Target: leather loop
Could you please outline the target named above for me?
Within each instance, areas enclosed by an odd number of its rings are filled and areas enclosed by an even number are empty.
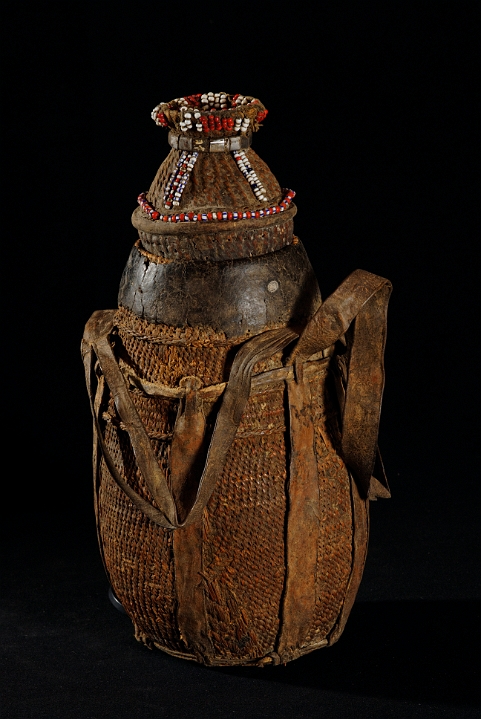
[[[387,279],[362,270],[355,270],[322,305],[306,326],[290,358],[301,376],[302,364],[308,357],[330,346],[346,334],[348,348],[347,371],[343,381],[345,395],[342,424],[342,451],[344,459],[354,473],[364,497],[386,496],[389,492],[388,488],[377,491],[371,479],[376,461],[378,431],[384,381],[384,352],[386,336],[386,322],[387,308],[392,286]]]

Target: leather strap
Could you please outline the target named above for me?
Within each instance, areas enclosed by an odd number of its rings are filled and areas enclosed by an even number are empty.
[[[318,550],[320,489],[315,448],[314,427],[311,408],[310,381],[306,371],[298,381],[294,379],[287,381],[291,451],[288,487],[288,508],[286,526],[286,576],[282,610],[282,621],[276,650],[280,656],[294,656],[295,649],[303,645],[315,611]]]
[[[384,381],[384,365],[383,361],[386,335],[386,322],[387,308],[392,286],[387,279],[362,270],[355,270],[322,305],[306,326],[291,357],[299,376],[302,372],[303,362],[315,353],[325,349],[345,335],[348,346],[348,359],[342,427],[342,451],[344,459],[353,471],[360,486],[362,497],[370,496],[371,485],[375,485],[371,497],[388,495],[388,487],[378,487],[382,482],[371,482],[377,451],[377,439]]]
[[[297,337],[296,333],[286,328],[268,331],[256,336],[241,347],[234,360],[228,382],[217,418],[204,469],[200,480],[196,498],[184,522],[179,522],[176,507],[165,476],[158,464],[148,436],[131,398],[111,346],[109,338],[114,326],[114,310],[94,312],[86,327],[82,346],[88,391],[100,446],[108,468],[114,480],[129,497],[136,507],[146,514],[151,520],[163,527],[171,529],[187,526],[199,519],[213,491],[218,478],[222,472],[227,454],[237,431],[244,408],[249,396],[252,371],[255,364],[283,349]],[[133,490],[117,470],[103,439],[98,415],[95,411],[92,384],[92,371],[94,354],[98,360],[107,384],[113,396],[118,413],[128,433],[140,471],[159,509],[152,506]]]

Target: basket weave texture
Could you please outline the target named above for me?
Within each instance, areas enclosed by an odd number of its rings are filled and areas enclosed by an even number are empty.
[[[285,521],[287,509],[289,448],[285,383],[281,382],[249,397],[236,437],[230,449],[222,475],[204,511],[202,522],[202,579],[208,628],[215,655],[212,663],[255,663],[277,650],[286,572]],[[114,590],[134,623],[137,639],[165,650],[196,658],[182,639],[176,616],[176,590],[172,532],[156,525],[136,509],[112,479],[103,459],[100,466],[99,503],[100,536],[105,563]],[[341,611],[351,570],[352,522],[350,477],[338,453],[340,437],[336,404],[330,399],[328,368],[315,375],[310,382],[320,489],[318,509],[320,520],[317,543],[316,606],[305,642],[304,652],[329,635]],[[136,317],[121,309],[117,314],[118,336],[116,348],[120,363],[128,364],[143,379],[175,387],[180,377],[196,374],[206,386],[224,381],[230,352],[234,347],[217,333],[196,331],[172,344],[173,328],[151,327],[157,342],[147,338]],[[178,400],[153,397],[131,390],[132,399],[146,428],[160,464],[169,479],[169,458]],[[111,396],[107,403],[105,440],[117,467],[132,487],[149,502],[155,504],[140,475],[127,433],[123,431]],[[255,374],[281,366],[281,355],[255,366]],[[215,415],[215,402],[205,408],[207,417]]]

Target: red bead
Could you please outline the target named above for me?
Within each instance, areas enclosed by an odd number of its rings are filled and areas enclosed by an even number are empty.
[[[166,215],[162,216],[162,220],[163,222],[167,222],[168,221],[168,217],[169,216]]]
[[[228,220],[232,220],[233,218],[233,214],[232,212],[228,212],[227,214],[227,218]]]
[[[182,213],[180,215],[180,220],[183,221],[185,220],[185,215],[186,214]]]
[[[255,217],[258,218],[260,217],[260,213],[259,211],[255,211]]]
[[[198,213],[197,215],[197,219],[198,221],[202,221],[202,213]]]
[[[279,206],[275,206],[275,208],[274,208],[276,213],[279,213],[280,212],[280,208]]]
[[[246,218],[249,219],[251,218],[251,213],[252,212],[248,211],[246,213]]]
[[[160,213],[156,211],[153,211],[151,215],[152,219],[156,220],[159,219],[160,215]]]
[[[210,213],[207,213],[207,216],[208,220],[212,220],[213,218],[213,217],[212,213],[208,212]]]
[[[188,212],[188,217],[190,221],[192,221],[194,216],[194,213],[190,212],[189,214]]]

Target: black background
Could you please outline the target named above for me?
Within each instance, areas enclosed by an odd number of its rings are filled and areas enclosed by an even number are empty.
[[[7,98],[3,111],[8,165],[5,210],[4,263],[4,417],[11,431],[4,448],[4,554],[8,579],[4,595],[6,718],[71,719],[182,717],[474,717],[479,596],[476,526],[479,479],[474,430],[476,408],[478,285],[476,281],[478,172],[476,18],[472,5],[461,3],[336,3],[180,4],[42,3],[34,6],[6,2]],[[129,220],[138,193],[147,189],[168,149],[165,132],[150,120],[150,110],[161,100],[208,89],[257,95],[270,111],[254,143],[281,183],[297,191],[296,231],[307,249],[325,297],[358,266],[389,278],[393,284],[386,358],[387,377],[380,440],[394,499],[373,504],[370,554],[359,596],[343,637],[333,648],[273,669],[207,669],[146,650],[134,641],[129,620],[111,607],[96,545],[91,502],[91,425],[79,351],[83,326],[93,310],[114,307],[120,276],[136,234]]]

